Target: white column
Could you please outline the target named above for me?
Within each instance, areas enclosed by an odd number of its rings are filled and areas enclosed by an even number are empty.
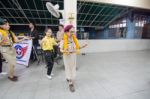
[[[64,0],[64,15],[65,25],[69,25],[70,24],[74,25],[75,29],[77,26],[77,0]],[[75,18],[72,20],[73,21],[69,20],[69,17]]]

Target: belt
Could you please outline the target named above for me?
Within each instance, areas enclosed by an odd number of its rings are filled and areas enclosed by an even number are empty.
[[[2,47],[13,47],[10,45],[2,45]]]
[[[53,52],[53,50],[44,50],[44,52]]]

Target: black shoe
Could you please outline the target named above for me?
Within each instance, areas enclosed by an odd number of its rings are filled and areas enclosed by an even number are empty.
[[[66,79],[67,82],[69,82],[69,79]]]
[[[84,56],[87,54],[83,53],[81,54]]]
[[[2,58],[2,62],[5,62],[7,60],[3,59]]]
[[[14,78],[18,79],[18,76],[14,76]]]
[[[12,77],[14,78],[8,77],[8,79],[14,82],[18,81],[18,78]]]
[[[70,83],[69,88],[71,92],[75,92],[75,88],[73,84],[71,84]]]

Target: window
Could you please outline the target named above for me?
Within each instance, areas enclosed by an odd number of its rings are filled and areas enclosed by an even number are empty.
[[[109,28],[121,28],[126,27],[127,21],[126,19],[122,19],[122,20],[117,22],[110,25]]]
[[[144,27],[144,24],[148,23],[147,22],[146,18],[147,20],[147,16],[141,15],[135,15],[135,26],[138,27]]]

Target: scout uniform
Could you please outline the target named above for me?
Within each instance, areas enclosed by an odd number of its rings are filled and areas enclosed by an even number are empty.
[[[13,65],[13,67],[16,63],[16,52],[13,46],[13,43],[16,42],[17,39],[14,33],[10,32],[6,30],[4,30],[0,28],[0,40],[1,46],[0,51],[5,59],[7,60],[9,65]],[[11,37],[12,34],[12,39]]]
[[[46,36],[42,39],[41,45],[44,52],[46,62],[47,66],[47,75],[50,76],[53,68],[54,62],[53,51],[53,49],[54,51],[53,46],[57,44],[54,38]]]
[[[75,79],[76,75],[76,54],[79,53],[80,47],[78,41],[78,40],[74,34],[73,33],[71,37],[70,38],[67,34],[72,27],[73,27],[72,25],[68,25],[67,27],[66,25],[65,32],[63,38],[63,40],[60,45],[60,49],[64,51],[63,56],[64,63],[65,67],[65,70],[66,78],[69,83],[69,87],[72,92],[73,92],[75,91],[74,84]]]

